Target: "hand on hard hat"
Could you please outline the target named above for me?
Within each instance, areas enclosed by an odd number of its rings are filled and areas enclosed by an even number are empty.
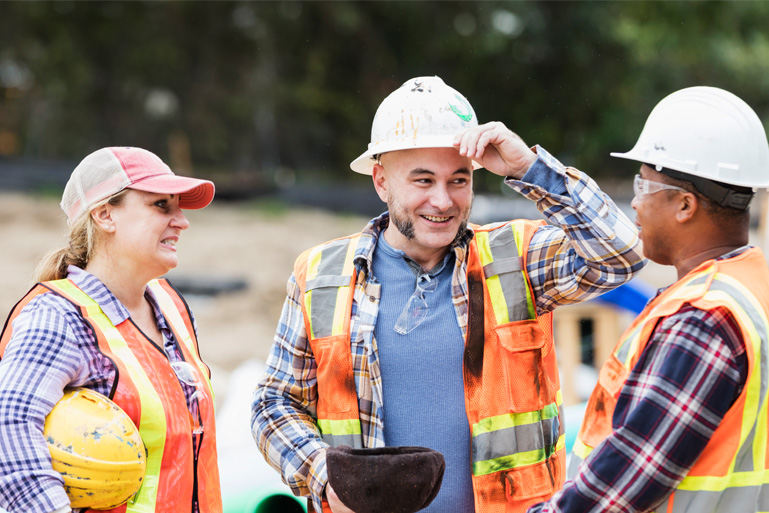
[[[537,158],[536,154],[530,149],[520,137],[509,129],[502,122],[491,122],[469,129],[454,138],[454,146],[458,148],[461,155],[471,158],[492,173],[502,176],[510,176],[518,179],[522,178]]]

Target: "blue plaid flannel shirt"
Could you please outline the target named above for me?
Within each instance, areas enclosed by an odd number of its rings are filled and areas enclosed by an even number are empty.
[[[641,254],[636,226],[586,174],[565,166],[537,145],[538,158],[530,171],[545,177],[537,182],[560,181],[564,194],[555,194],[538,185],[509,178],[505,180],[508,186],[534,202],[550,223],[539,228],[531,240],[527,256],[527,269],[539,312],[547,312],[558,306],[587,300],[629,281],[646,263]],[[316,426],[317,385],[315,360],[307,340],[300,302],[300,291],[292,274],[287,283],[287,294],[264,375],[254,392],[252,411],[252,433],[268,463],[281,473],[283,479],[296,495],[311,496],[316,511],[321,511],[322,494],[327,480],[324,443]],[[382,422],[382,388],[376,345],[373,335],[379,305],[376,281],[371,272],[371,263],[378,236],[388,223],[389,217],[385,214],[374,219],[365,227],[355,260],[359,273],[353,299],[351,326],[351,348],[364,447],[381,447],[385,446]],[[469,228],[464,237],[452,248],[456,257],[452,282],[452,295],[459,326],[465,336],[468,316],[467,267],[467,246],[474,234]]]
[[[0,362],[0,507],[12,513],[49,513],[67,507],[70,502],[65,492],[61,475],[52,469],[49,449],[43,437],[44,419],[62,396],[64,387],[87,387],[108,397],[114,384],[116,369],[111,361],[100,352],[92,331],[73,304],[52,292],[34,297],[13,323],[13,335]],[[117,325],[130,317],[129,312],[101,281],[89,273],[71,265],[67,275],[82,290],[96,301],[113,324]],[[147,288],[146,295],[153,308],[157,325],[163,335],[165,352],[173,362],[183,360],[174,336],[151,291]],[[180,383],[190,406],[194,387]]]

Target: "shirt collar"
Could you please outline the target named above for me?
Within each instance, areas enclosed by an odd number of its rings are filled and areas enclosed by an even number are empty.
[[[130,318],[130,313],[127,309],[98,278],[84,270],[71,264],[68,268],[68,274],[67,278],[73,281],[78,287],[98,304],[103,312],[115,327],[129,318]],[[168,329],[167,324],[159,308],[158,301],[150,288],[146,287],[145,294],[153,309],[159,329]]]
[[[378,238],[382,232],[389,224],[389,212],[384,212],[383,214],[371,220],[364,229],[354,255],[353,260],[358,271],[367,274],[371,268],[371,263],[373,259],[373,254],[376,247]],[[468,226],[465,232],[457,241],[452,244],[452,249],[456,256],[457,261],[464,261],[467,248],[474,235],[473,229]]]

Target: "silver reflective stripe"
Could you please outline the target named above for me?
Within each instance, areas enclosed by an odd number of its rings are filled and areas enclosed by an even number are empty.
[[[305,291],[309,291],[326,287],[336,287],[336,288],[350,285],[351,276],[329,275],[323,275],[307,281]]]
[[[340,435],[335,435],[324,433],[322,435],[322,440],[332,447],[338,447],[342,445],[346,445],[355,448],[363,448],[362,437],[360,434]]]
[[[505,273],[513,272],[522,270],[522,259],[518,257],[496,260],[483,266],[484,274],[487,278],[493,276]]]
[[[761,511],[766,511],[765,506],[761,506],[762,496],[767,495],[764,489],[768,486],[756,485],[752,486],[733,487],[720,491],[700,491],[676,490],[673,496],[673,513],[755,513]],[[657,509],[657,513],[667,511],[670,498]]]
[[[350,239],[342,239],[328,244],[322,250],[321,257],[316,276],[307,282],[315,288],[307,288],[306,293],[312,291],[310,313],[312,330],[315,338],[322,338],[332,335],[334,315],[337,301],[339,287],[350,284],[351,276],[347,276],[344,284],[340,285],[344,278],[342,274]]]
[[[558,416],[535,423],[511,427],[488,432],[473,436],[472,447],[473,462],[479,462],[531,451],[553,447],[552,452],[556,452],[554,447],[558,440],[560,427]]]
[[[624,365],[626,365],[631,347],[632,346],[631,341],[635,339],[638,335],[640,331],[643,327],[645,323],[640,323],[623,341],[619,351],[616,355],[617,359]]]
[[[769,359],[769,342],[767,338],[769,334],[769,327],[764,323],[761,313],[757,311],[744,295],[744,292],[721,280],[715,279],[712,283],[710,289],[724,292],[732,298],[749,317],[754,326],[759,338],[761,360],[759,369],[760,383],[759,403],[756,411],[760,412],[766,399],[769,377],[767,373],[767,359]],[[755,470],[752,453],[752,448],[755,436],[757,424],[753,423],[747,438],[740,448],[735,461],[735,472],[747,472]],[[759,467],[763,469],[763,464]]]
[[[757,511],[762,512],[769,512],[769,484],[764,484],[761,489],[757,502]]]
[[[489,247],[494,261],[484,266],[484,272],[486,279],[497,275],[503,292],[508,311],[508,320],[511,322],[529,319],[529,312],[527,302],[527,285],[522,272],[522,260],[518,252],[517,244],[515,242],[515,234],[511,225],[507,224],[501,228],[489,231]]]

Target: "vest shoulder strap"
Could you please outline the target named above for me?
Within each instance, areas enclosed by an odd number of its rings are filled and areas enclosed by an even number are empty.
[[[0,360],[1,360],[12,335],[12,325],[13,321],[35,296],[50,291],[40,283],[38,283],[30,289],[30,291],[20,300],[16,304],[11,311],[6,320],[2,330],[0,333]]]
[[[353,261],[361,234],[336,239],[312,248],[302,253],[294,263],[294,276],[300,291],[300,299],[304,317],[307,335],[310,340],[346,333],[349,328],[351,306],[356,273]]]
[[[498,324],[537,318],[533,292],[526,269],[526,256],[531,238],[536,230],[543,225],[544,221],[516,220],[475,227],[475,237],[471,243],[476,246],[490,298],[492,308]],[[471,256],[477,252],[470,252]]]
[[[314,248],[309,248],[301,253],[295,260],[293,272],[297,284],[300,290],[304,292],[306,285],[307,266],[309,257]]]

